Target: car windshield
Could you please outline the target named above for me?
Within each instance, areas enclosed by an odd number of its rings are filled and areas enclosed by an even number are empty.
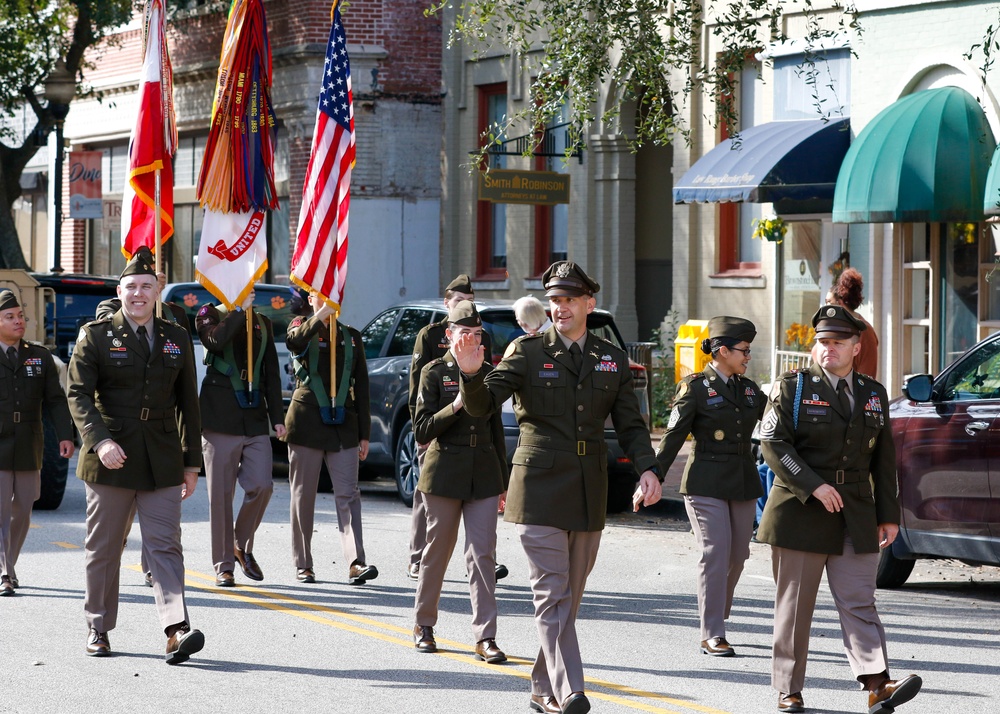
[[[267,287],[258,285],[255,289],[254,309],[270,319],[273,325],[275,340],[280,343],[285,341],[288,323],[293,316],[290,307],[290,294],[287,288],[277,287]],[[194,319],[198,311],[206,304],[218,304],[218,300],[202,285],[177,285],[172,287],[166,298],[184,308],[187,313],[191,330],[194,335]]]
[[[69,357],[69,344],[74,342],[81,325],[94,320],[97,305],[104,300],[115,296],[115,289],[102,284],[96,285],[59,285],[56,289],[54,301],[46,304],[46,313],[47,337],[54,340],[57,346],[59,356],[65,360]]]

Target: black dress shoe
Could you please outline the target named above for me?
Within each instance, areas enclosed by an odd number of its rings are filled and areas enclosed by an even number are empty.
[[[90,627],[86,651],[87,656],[102,657],[106,657],[111,655],[111,650],[107,633],[98,632],[96,629]]]
[[[479,641],[476,645],[475,650],[476,658],[491,664],[499,664],[507,661],[505,653],[497,647],[494,639],[490,638]]]
[[[413,631],[415,647],[419,652],[429,653],[433,653],[437,652],[437,648],[433,633],[433,627],[429,626],[423,626],[415,625]]]
[[[407,569],[407,577],[413,580],[419,580],[419,575],[420,565],[419,561],[409,565]]]
[[[507,577],[509,574],[508,568],[502,564],[497,564],[495,567],[495,579],[498,581],[502,579]]]
[[[297,580],[302,583],[311,584],[316,582],[314,571],[310,568],[298,568],[296,576]]]
[[[144,574],[144,584],[148,587],[153,587],[153,582],[152,573],[148,571]]]
[[[590,711],[591,707],[589,700],[583,692],[573,692],[562,702],[561,710],[563,714],[586,714]]]
[[[234,587],[235,585],[234,573],[230,571],[223,571],[217,575],[216,584],[219,587]]]
[[[0,596],[12,596],[15,594],[14,587],[9,577],[3,576],[0,580]]]
[[[792,713],[805,711],[803,698],[801,692],[793,693],[780,693],[778,700],[778,711]]]
[[[555,698],[549,695],[540,695],[532,694],[529,701],[529,708],[533,711],[543,714],[561,714],[562,711]]]
[[[735,655],[735,651],[724,637],[715,637],[705,641],[702,641],[700,645],[702,653],[712,656],[721,657],[730,657]]]
[[[257,581],[262,581],[264,578],[262,571],[251,552],[244,551],[239,548],[234,548],[234,555],[244,574],[247,578]]]
[[[873,691],[869,693],[869,714],[890,713],[894,711],[896,707],[909,701],[917,695],[922,685],[922,679],[916,675],[910,675],[898,681],[888,680]]]
[[[204,634],[197,630],[191,630],[184,626],[169,636],[166,648],[166,663],[172,665],[183,663],[189,659],[191,655],[201,651],[205,642]]]
[[[354,585],[359,585],[378,577],[378,571],[376,567],[372,565],[367,565],[361,562],[357,562],[352,564],[349,570],[349,584]]]
[[[14,577],[11,577],[11,583],[14,589],[18,589],[19,587],[19,582],[18,578]]]

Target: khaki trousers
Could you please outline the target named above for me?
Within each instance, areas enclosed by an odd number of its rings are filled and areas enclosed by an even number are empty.
[[[415,600],[415,624],[422,626],[436,626],[440,596],[447,567],[457,541],[460,522],[464,522],[466,535],[465,560],[469,582],[474,642],[496,637],[498,612],[495,594],[495,557],[498,497],[466,501],[423,493],[427,516],[427,544],[423,551]]]
[[[540,641],[540,649],[532,671],[532,693],[543,696],[553,696],[561,703],[574,691],[584,691],[584,676],[575,623],[587,580],[596,560],[602,533],[571,531],[541,525],[517,524],[517,531],[529,562],[529,573],[535,611],[535,621]]]
[[[842,555],[829,555],[772,547],[772,566],[776,587],[775,614],[772,672],[772,687],[780,692],[791,693],[803,691],[811,624],[819,587],[824,570],[839,616],[843,642],[852,671],[856,678],[888,671],[885,632],[875,607],[875,580],[879,553],[856,554],[849,536],[845,541]]]
[[[410,564],[421,563],[422,555],[427,542],[427,518],[425,502],[425,494],[415,488],[413,496],[413,504],[411,514],[410,547]]]
[[[325,462],[332,481],[335,497],[335,503],[344,558],[349,566],[357,562],[366,562],[363,544],[360,491],[358,487],[359,460],[357,447],[333,452],[320,450],[289,443],[289,475],[291,495],[290,509],[294,566],[298,568],[313,568],[311,545],[314,523],[316,498],[321,466]]]
[[[725,621],[730,615],[735,589],[750,553],[750,541],[756,509],[756,500],[741,501],[686,495],[683,500],[695,537],[701,548],[701,557],[698,564],[698,600],[702,640],[726,636]]]
[[[149,491],[142,491],[86,482],[87,502],[85,552],[86,588],[84,608],[88,626],[104,633],[114,629],[117,622],[122,546],[129,527],[133,508],[138,516],[144,549],[149,559],[148,566],[152,574],[154,598],[161,626],[164,630],[173,625],[190,622],[184,597],[184,566],[181,542],[181,485]]]
[[[234,570],[234,544],[245,552],[252,552],[255,534],[262,520],[273,491],[271,442],[268,435],[252,436],[232,435],[203,429],[202,448],[207,478],[212,546],[212,557],[216,574]],[[234,524],[233,505],[237,481],[244,492],[244,499]]]
[[[29,530],[33,503],[40,495],[40,471],[10,470],[0,470],[0,575],[16,579],[15,566]]]

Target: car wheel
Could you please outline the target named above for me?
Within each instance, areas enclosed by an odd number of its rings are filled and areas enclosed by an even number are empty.
[[[59,441],[53,424],[46,413],[43,417],[43,430],[44,436],[43,459],[41,474],[40,495],[33,505],[34,510],[54,510],[59,508],[63,499],[67,482],[69,460],[61,457],[59,453]]]
[[[623,512],[632,508],[632,499],[636,486],[636,478],[633,470],[625,472],[609,472],[608,479],[607,513],[611,514]]]
[[[408,422],[403,427],[397,444],[395,456],[395,477],[399,498],[408,506],[412,506],[414,493],[419,477],[420,470],[416,442],[412,428],[412,423]]]
[[[891,546],[882,550],[877,568],[876,583],[877,588],[891,589],[900,587],[904,584],[914,568],[915,559],[900,559],[893,554]]]

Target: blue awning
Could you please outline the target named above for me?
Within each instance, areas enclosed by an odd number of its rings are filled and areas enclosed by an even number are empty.
[[[815,199],[832,200],[841,163],[850,145],[850,121],[847,117],[828,121],[816,119],[776,121],[749,128],[739,134],[737,144],[732,138],[723,141],[697,161],[674,186],[673,193],[675,203],[708,202],[739,202],[768,203],[787,199],[799,201]]]

